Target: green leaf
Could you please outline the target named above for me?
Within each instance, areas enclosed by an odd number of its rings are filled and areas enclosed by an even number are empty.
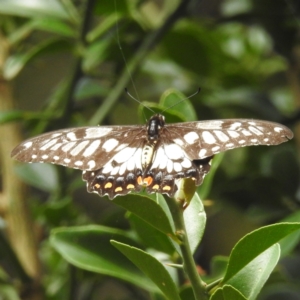
[[[155,228],[162,232],[166,234],[171,234],[175,235],[173,231],[172,227],[166,214],[159,204],[158,204],[150,198],[145,196],[140,196],[131,194],[122,197],[118,197],[113,200],[113,202],[121,206],[127,210],[133,213],[140,218]]]
[[[280,257],[280,247],[277,243],[265,251],[258,256],[253,260],[239,272],[229,280],[226,282],[241,292],[247,299],[251,300],[255,300],[273,270],[277,264]]]
[[[20,26],[10,33],[8,38],[11,45],[17,45],[29,36],[35,30],[41,30],[67,37],[75,37],[76,33],[74,29],[70,27],[70,25],[64,22],[57,19],[49,18],[43,19],[34,19],[27,22]]]
[[[279,242],[281,250],[281,256],[285,256],[291,253],[299,243],[300,239],[300,231],[295,231],[297,232],[292,233],[281,240]],[[283,223],[286,222],[300,222],[300,211],[297,211],[280,221]]]
[[[155,283],[168,299],[173,300],[180,300],[177,288],[175,284],[170,275],[164,266],[156,259],[152,256],[145,252],[137,248],[129,246],[125,244],[115,241],[111,241],[112,244],[130,260],[151,279]]]
[[[56,18],[69,19],[69,14],[64,8],[59,1],[55,0],[48,1],[46,0],[33,1],[13,0],[0,0],[0,14],[7,14],[15,16],[30,17],[37,17],[41,18],[46,17],[52,17]]]
[[[192,253],[194,253],[198,246],[203,236],[204,231],[206,223],[206,216],[202,202],[197,193],[195,193],[193,198],[188,206],[184,211],[184,220],[188,238],[190,246]]]
[[[155,113],[161,113],[164,109],[162,106],[156,103],[143,101],[143,105],[140,105],[138,111],[139,119],[142,120],[149,120],[151,116]],[[171,109],[166,111],[162,114],[165,116],[166,123],[173,123],[182,122],[185,120],[181,117],[183,116],[176,111]],[[149,108],[154,111],[151,111],[146,108]]]
[[[221,288],[218,288],[210,298],[210,300],[247,300],[240,292],[233,287],[229,285],[226,285]]]
[[[143,244],[146,248],[152,248],[165,253],[172,255],[174,254],[175,249],[173,245],[168,236],[147,223],[140,218],[133,214],[130,214],[129,219],[131,226],[138,235],[141,240],[142,240]]]
[[[189,99],[182,93],[174,89],[168,89],[161,96],[159,104],[165,109],[173,111],[179,115],[184,121],[195,121],[197,120],[197,116],[195,111]]]
[[[113,12],[109,15],[101,22],[97,23],[99,24],[94,28],[87,34],[86,38],[89,43],[93,42],[97,39],[98,39],[109,31],[111,28],[116,26],[117,22],[120,22],[122,16],[123,15],[118,12]]]
[[[59,39],[50,39],[37,45],[33,47],[28,51],[24,53],[15,54],[9,57],[6,61],[3,68],[3,74],[6,80],[10,80],[17,76],[24,67],[29,62],[38,56],[44,54],[48,53],[52,53],[56,51],[69,48],[70,44],[67,41]]]
[[[49,164],[44,164],[35,163],[31,164],[18,164],[15,169],[15,170],[18,175],[22,180],[28,184],[47,192],[52,192],[56,190],[58,186],[58,179],[56,170],[54,166]]]
[[[76,37],[76,28],[72,27],[68,24],[67,23],[57,19],[51,18],[45,18],[41,19],[36,19],[32,20],[32,25],[31,23],[32,28],[49,32],[62,36],[74,38]]]
[[[112,35],[104,39],[98,40],[97,40],[89,45],[88,46],[85,50],[84,55],[83,65],[83,69],[87,72],[91,72],[96,68],[100,65],[99,64],[103,62],[108,54],[109,48],[111,46],[111,42],[113,37]]]
[[[230,255],[228,267],[225,275],[222,282],[225,283],[227,282],[240,271],[249,263],[260,254],[279,241],[283,238],[292,233],[300,229],[300,223],[280,223],[277,224],[266,226],[256,230],[248,234],[239,241],[235,246],[232,251]]]
[[[182,287],[180,291],[180,296],[181,300],[195,300],[194,293],[192,288],[191,285],[185,285],[184,287],[183,285],[183,289]]]
[[[138,269],[110,244],[110,239],[117,239],[122,242],[137,245],[137,244],[125,231],[110,228],[103,226],[89,225],[91,226],[87,226],[68,228],[60,228],[51,231],[50,241],[53,247],[70,263],[80,268],[94,272],[115,277],[129,282],[152,292],[157,292],[158,290],[156,286]]]
[[[213,257],[211,262],[210,265],[210,271],[209,280],[211,281],[215,281],[220,279],[225,273],[228,263],[229,258],[227,257],[218,255]]]

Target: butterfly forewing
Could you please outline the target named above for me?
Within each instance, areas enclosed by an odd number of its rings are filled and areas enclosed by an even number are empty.
[[[197,122],[177,123],[176,126],[166,125],[167,134],[176,144],[181,145],[192,159],[202,159],[209,156],[232,149],[246,146],[257,145],[276,145],[285,142],[293,137],[291,130],[280,124],[266,121],[247,119],[226,119],[222,120],[216,120]]]
[[[44,134],[23,142],[12,151],[12,156],[22,162],[49,162],[83,170],[83,178],[87,183],[87,191],[97,193],[101,196],[106,195],[113,199],[116,195],[124,195],[132,191],[140,191],[143,186],[150,193],[157,192],[173,196],[177,189],[177,180],[183,178],[192,178],[196,185],[200,185],[205,175],[209,172],[211,159],[214,154],[235,148],[254,145],[277,145],[294,137],[291,131],[283,125],[266,121],[242,119],[234,119],[179,123],[165,125],[163,116],[158,114],[153,116],[146,125],[123,126],[86,127],[66,129]]]
[[[115,155],[118,153],[121,155],[124,148],[133,147],[139,147],[141,142],[141,137],[146,136],[146,130],[137,126],[113,126],[109,127],[90,127],[72,128],[64,130],[53,131],[27,140],[23,142],[12,151],[11,156],[20,161],[32,163],[51,163],[84,170],[92,170],[99,169]]]

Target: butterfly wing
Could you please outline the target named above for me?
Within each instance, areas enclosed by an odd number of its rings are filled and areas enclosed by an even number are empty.
[[[280,124],[272,122],[258,120],[244,119],[227,119],[223,120],[215,120],[195,122],[190,122],[165,125],[165,135],[176,144],[183,148],[187,155],[191,159],[201,159],[232,149],[246,146],[259,145],[276,145],[285,142],[293,137],[292,131],[286,127]]]
[[[52,163],[83,170],[96,170],[101,168],[115,155],[123,156],[128,154],[128,144],[135,144],[137,148],[141,142],[146,136],[146,130],[144,127],[132,126],[103,126],[99,127],[87,127],[73,128],[46,133],[36,137],[26,140],[19,145],[12,151],[11,156],[19,161],[33,163],[37,162],[42,163]]]

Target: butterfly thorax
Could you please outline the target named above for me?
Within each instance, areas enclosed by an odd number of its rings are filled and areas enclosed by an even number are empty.
[[[157,115],[152,116],[148,122],[147,126],[148,140],[149,141],[153,141],[154,143],[159,139],[160,133],[165,124],[165,118],[164,116],[160,114],[155,114]]]

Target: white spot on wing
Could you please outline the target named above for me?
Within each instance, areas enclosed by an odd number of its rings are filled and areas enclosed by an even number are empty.
[[[245,136],[249,136],[253,134],[252,133],[245,129],[243,129],[242,132]]]
[[[182,171],[182,167],[180,163],[176,162],[174,164],[174,170],[177,172],[181,172]]]
[[[74,132],[68,132],[70,133],[66,133],[68,134],[66,135],[69,140],[73,141],[77,140],[76,136]]]
[[[55,160],[59,160],[59,156],[54,156],[53,159]]]
[[[91,156],[98,148],[101,142],[100,140],[94,140],[85,150],[82,155],[85,157]]]
[[[31,147],[33,143],[32,141],[29,141],[23,144],[23,146],[27,149]]]
[[[182,167],[185,168],[190,168],[192,165],[191,161],[189,159],[185,158],[184,159],[181,163]]]
[[[102,147],[106,152],[110,152],[112,150],[117,146],[119,142],[116,139],[112,138],[106,141],[105,142]]]
[[[33,154],[31,158],[34,159],[38,158],[37,157],[37,155]]]
[[[198,122],[196,126],[197,128],[202,129],[220,129],[222,128],[222,124],[225,123],[221,120],[212,120],[210,121]]]
[[[274,131],[280,133],[283,129],[284,128],[278,127],[274,127]]]
[[[113,130],[111,129],[113,128],[105,127],[92,127],[90,128],[86,128],[85,133],[85,137],[83,138],[98,138],[106,135]]]
[[[214,131],[214,132],[217,137],[220,141],[225,142],[229,140],[229,138],[224,132],[217,130]]]
[[[156,168],[161,164],[163,160],[167,160],[167,156],[166,158],[163,148],[160,148],[156,151],[155,156],[153,160],[152,168]]]
[[[53,139],[49,141],[48,139],[48,142],[43,145],[43,146],[39,149],[43,151],[46,150],[52,146],[57,142],[57,139]]]
[[[181,147],[176,144],[169,144],[164,146],[165,152],[168,158],[172,159],[176,159],[183,158],[184,156],[184,152]]]
[[[230,137],[235,138],[237,138],[241,135],[237,132],[232,130],[229,130],[227,131],[230,136]]]
[[[203,131],[202,133],[202,137],[205,143],[210,144],[212,144],[216,142],[216,140],[214,136],[208,131]]]
[[[77,166],[82,166],[83,164],[83,162],[81,161],[76,161],[74,164]]]
[[[229,143],[225,145],[227,148],[233,148],[234,146],[234,144],[233,143]]]
[[[82,141],[84,142],[80,142],[76,147],[74,147],[70,153],[71,155],[75,156],[79,154],[89,143],[89,141]]]
[[[167,169],[168,173],[171,173],[173,169],[173,162],[170,160],[168,160],[167,163]]]
[[[113,175],[116,175],[118,172],[120,167],[118,166],[114,168],[113,168],[112,172],[109,174]]]
[[[248,126],[250,127],[248,129],[252,132],[257,135],[263,135],[263,133],[259,130],[256,128],[252,126]]]
[[[242,144],[243,144],[247,141],[244,140],[241,140],[237,143]]]
[[[104,167],[102,171],[104,174],[110,173],[113,169],[112,165],[110,164],[112,163],[107,163]]]
[[[199,158],[204,158],[207,152],[207,150],[205,149],[201,149],[199,153]]]
[[[127,162],[127,170],[131,171],[132,170],[134,169],[135,165],[135,156],[132,156]]]
[[[70,142],[62,146],[62,150],[65,152],[67,152],[77,143],[75,142]]]
[[[48,155],[44,154],[46,155],[42,155],[42,159],[44,159],[44,160],[48,158]]]
[[[230,123],[229,130],[235,130],[241,126],[242,124],[239,122],[235,122],[231,124]]]
[[[184,142],[180,139],[178,138],[173,140],[174,142],[175,143],[179,145],[179,146],[183,146],[184,144]]]
[[[50,150],[55,151],[57,150],[61,147],[62,143],[57,143],[55,144],[54,145],[54,146],[50,148]]]
[[[220,150],[220,146],[216,146],[212,148],[212,151],[215,152]]]
[[[116,154],[112,159],[113,160],[120,164],[130,159],[131,156],[133,156],[136,150],[136,148],[128,147],[126,148],[125,148]],[[139,157],[139,160],[141,160],[141,157]]]
[[[120,167],[119,172],[120,175],[123,175],[125,172],[126,171],[128,162],[126,163],[127,162],[123,163]]]
[[[90,160],[90,162],[89,160],[87,164],[88,164],[89,169],[93,169],[96,165],[96,164],[94,160]]]
[[[191,144],[195,143],[196,140],[199,139],[199,135],[195,132],[191,131],[193,132],[190,132],[184,135],[184,137],[185,141],[189,144]]]
[[[69,158],[65,158],[64,161],[66,163],[70,163],[71,160]]]

